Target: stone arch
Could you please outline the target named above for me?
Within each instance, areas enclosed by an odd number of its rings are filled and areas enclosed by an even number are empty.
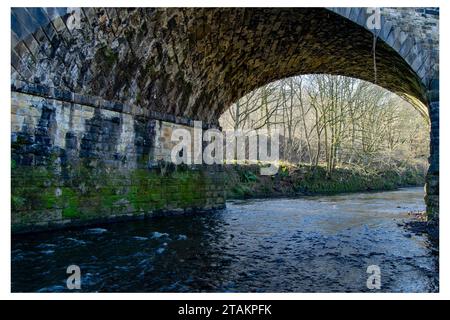
[[[213,122],[219,113],[238,97],[266,83],[296,74],[315,73],[339,74],[374,82],[409,99],[420,109],[427,104],[427,89],[431,80],[436,78],[432,53],[424,49],[420,40],[396,27],[389,19],[389,11],[382,17],[381,30],[376,31],[378,41],[376,46],[377,76],[376,81],[372,59],[373,37],[365,26],[368,15],[365,8],[290,8],[142,9],[81,9],[79,26],[71,27],[66,23],[71,15],[64,9],[16,9],[13,13],[13,78],[120,102],[139,105],[152,110]]]
[[[373,82],[409,100],[421,113],[430,117],[432,129],[430,168],[428,188],[429,207],[437,208],[438,182],[438,121],[439,99],[437,35],[438,9],[429,8],[399,9],[384,8],[380,30],[376,31],[376,78],[373,60],[373,33],[365,27],[368,14],[366,8],[81,8],[17,8],[12,10],[12,27],[11,74],[13,91],[99,107],[118,112],[192,125],[192,120],[201,120],[216,127],[220,115],[236,100],[256,88],[275,80],[299,74],[322,73],[348,76]]]

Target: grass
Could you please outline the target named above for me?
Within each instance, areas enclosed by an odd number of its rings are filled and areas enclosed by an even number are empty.
[[[327,173],[325,166],[321,165],[315,168],[305,164],[291,165],[284,164],[280,166],[277,174],[273,176],[263,176],[259,174],[260,167],[256,165],[235,164],[235,165],[225,165],[227,198],[232,199],[257,198],[300,195],[331,194],[354,192],[393,190],[400,187],[422,185],[426,182],[424,170],[413,166],[408,166],[380,171],[372,169],[365,169],[360,167],[347,165],[336,169],[330,177]]]

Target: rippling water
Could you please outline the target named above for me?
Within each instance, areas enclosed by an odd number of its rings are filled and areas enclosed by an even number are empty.
[[[379,265],[381,272],[381,291],[396,292],[424,292],[437,291],[437,257],[432,255],[428,237],[410,233],[398,224],[408,218],[406,211],[424,209],[423,188],[408,188],[397,191],[309,197],[294,199],[275,199],[228,202],[226,210],[211,214],[157,218],[144,221],[111,224],[100,228],[80,229],[14,237],[12,241],[12,292],[66,292],[67,266],[74,264],[81,268],[81,291],[94,292],[272,292],[335,292],[370,291],[366,285],[368,265]]]

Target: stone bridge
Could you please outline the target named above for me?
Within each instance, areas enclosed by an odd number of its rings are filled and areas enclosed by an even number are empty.
[[[234,102],[247,93],[274,80],[301,74],[324,73],[354,77],[375,83],[407,99],[431,122],[430,166],[426,185],[428,213],[438,221],[439,175],[439,51],[438,34],[439,10],[435,8],[381,8],[380,29],[369,30],[366,23],[373,13],[360,8],[14,8],[11,13],[12,165],[12,224],[15,231],[34,230],[120,219],[221,208],[226,204],[221,165],[178,167],[168,164],[172,144],[170,140],[172,129],[180,127],[193,128],[193,120],[202,120],[204,128],[217,127],[220,115]]]

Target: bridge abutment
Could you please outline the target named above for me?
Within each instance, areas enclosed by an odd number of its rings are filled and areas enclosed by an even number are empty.
[[[437,90],[429,92],[429,97],[430,101],[429,106],[429,114],[431,126],[430,133],[430,146],[429,167],[426,182],[426,193],[425,200],[427,207],[427,216],[433,221],[437,223],[439,222],[439,92]]]
[[[47,88],[17,83],[12,96],[12,232],[35,231],[163,215],[213,210],[223,208],[225,204],[225,198],[222,167],[218,165],[175,166],[170,161],[172,131],[179,128],[192,129],[192,124],[187,120],[159,114],[150,114],[140,108],[84,96],[78,102],[76,96],[68,92],[60,92]]]

